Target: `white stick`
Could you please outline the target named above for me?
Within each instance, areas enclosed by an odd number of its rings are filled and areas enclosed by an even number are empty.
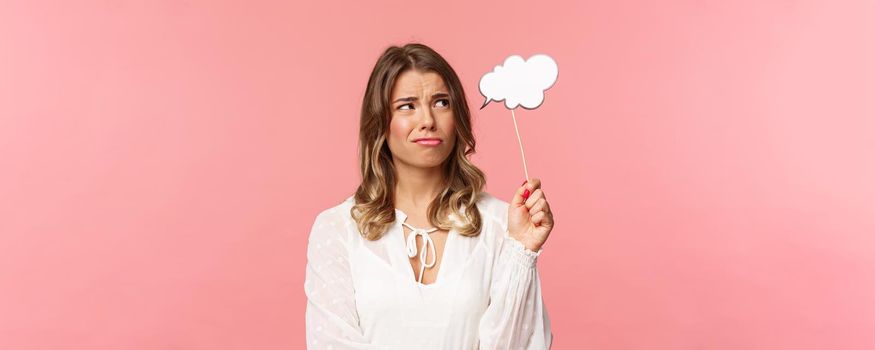
[[[514,109],[511,109],[513,121],[520,148],[520,150],[522,157],[526,179],[526,181],[530,179],[528,175],[527,167],[525,157],[521,140],[517,125],[516,119],[515,118]]]

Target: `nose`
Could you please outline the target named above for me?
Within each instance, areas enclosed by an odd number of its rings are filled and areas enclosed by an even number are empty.
[[[435,130],[435,120],[432,111],[428,108],[423,108],[422,118],[420,126],[420,130],[424,130],[426,129],[431,130]]]

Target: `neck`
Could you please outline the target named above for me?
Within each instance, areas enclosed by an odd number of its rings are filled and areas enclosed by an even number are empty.
[[[436,198],[442,191],[444,187],[444,181],[441,166],[429,168],[423,168],[406,165],[396,161],[395,167],[397,176],[396,177],[395,194],[394,202],[396,207],[408,213],[414,211],[425,210],[434,198]]]

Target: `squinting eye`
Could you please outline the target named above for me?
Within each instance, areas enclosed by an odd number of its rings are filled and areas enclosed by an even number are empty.
[[[407,103],[409,104],[405,104],[398,107],[399,110],[413,109],[412,108],[412,104]],[[410,106],[411,108],[402,108],[406,106]]]
[[[448,99],[441,99],[436,102],[440,103],[438,102],[444,102],[444,105],[440,106],[441,107],[446,107],[450,104],[449,103]]]

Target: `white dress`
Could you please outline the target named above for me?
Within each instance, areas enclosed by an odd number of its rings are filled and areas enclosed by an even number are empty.
[[[308,241],[306,274],[304,288],[307,297],[306,318],[306,337],[308,349],[549,349],[552,342],[550,323],[542,297],[536,262],[543,249],[533,253],[507,234],[507,203],[483,191],[477,203],[482,219],[481,233],[475,237],[462,236],[454,230],[449,230],[436,280],[431,284],[422,284],[417,281],[407,253],[414,253],[418,259],[426,246],[416,252],[415,241],[411,240],[412,252],[405,238],[402,225],[408,215],[396,208],[396,220],[379,240],[370,241],[361,236],[349,212],[355,200],[350,196],[340,204],[321,212],[314,221]],[[429,247],[427,262],[432,262],[434,258]]]

